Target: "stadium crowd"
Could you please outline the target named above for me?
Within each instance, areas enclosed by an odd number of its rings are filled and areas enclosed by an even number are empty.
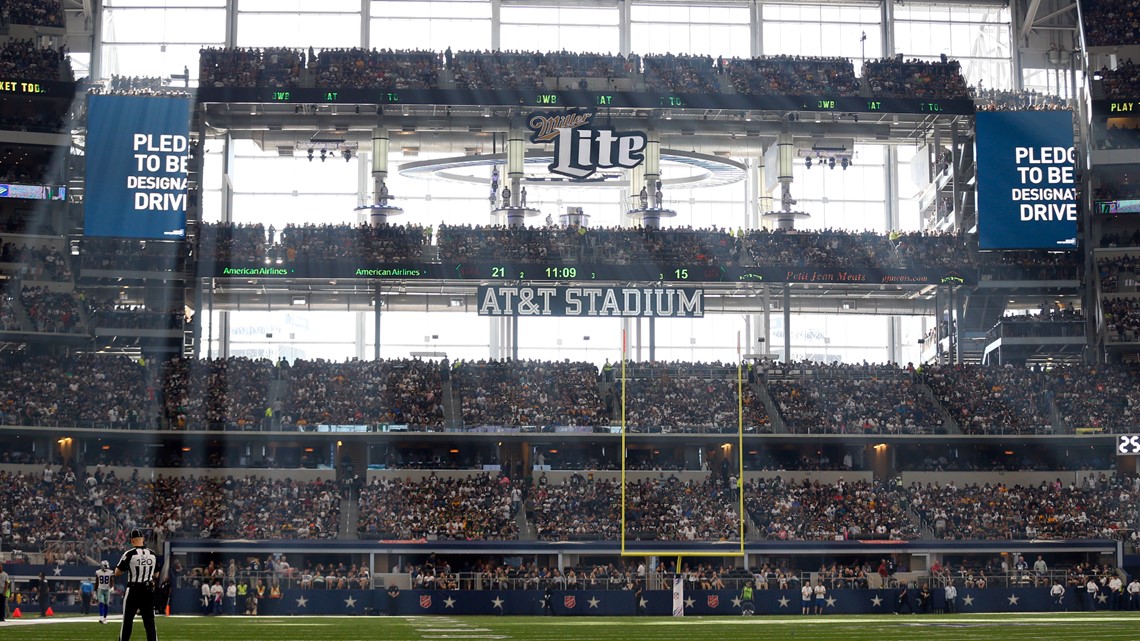
[[[1101,77],[1101,82],[1106,99],[1129,99],[1135,97],[1140,89],[1140,68],[1129,57],[1117,64],[1115,68],[1102,67],[1098,73]],[[1124,132],[1134,132],[1136,129],[1125,129]]]
[[[745,506],[759,539],[784,541],[883,540],[1135,539],[1140,478],[1089,474],[1067,484],[1059,480],[1030,485],[958,483],[901,485],[901,481],[788,481],[779,477],[749,480],[743,487]],[[329,539],[338,537],[343,494],[334,481],[300,481],[251,475],[198,477],[116,475],[101,465],[77,471],[67,466],[45,465],[41,473],[0,471],[0,539],[6,545],[36,551],[52,540],[84,541],[101,550],[119,547],[129,529],[142,528],[160,540],[171,538]],[[616,540],[620,535],[621,493],[617,482],[574,474],[561,483],[547,483],[545,475],[526,491],[503,474],[484,472],[464,477],[431,475],[421,480],[377,478],[360,490],[357,531],[365,539],[432,540],[516,540],[520,534],[518,513],[526,496],[526,518],[534,524],[539,541]],[[673,476],[626,482],[626,536],[631,540],[692,541],[732,541],[740,537],[735,478],[714,473],[701,480],[684,481]],[[312,587],[338,587],[342,577],[351,583],[353,576],[341,574],[323,586],[312,577]],[[304,579],[305,572],[284,568],[283,578]]]
[[[1136,342],[1140,333],[1140,299],[1136,298],[1114,297],[1104,297],[1101,302],[1102,314],[1104,319],[1106,340],[1113,342]]]
[[[377,479],[365,486],[360,495],[360,519],[358,530],[362,538],[456,540],[515,540],[518,535],[518,526],[512,511],[511,491],[513,486],[511,480],[503,475],[495,476],[488,473],[464,478],[444,478],[434,474],[422,481]]]
[[[105,83],[87,83],[86,90],[89,95],[159,96],[171,97],[176,96],[191,96],[191,91],[187,86],[179,87],[169,84],[169,79],[150,76],[123,76],[114,75]]]
[[[1078,252],[1052,252],[1025,250],[977,252],[976,264],[979,268],[981,278],[987,278],[993,280],[1076,280],[1081,272],[1081,264]]]
[[[23,281],[63,281],[70,282],[73,274],[69,261],[59,250],[49,245],[28,245],[22,242],[18,247],[15,243],[5,242],[0,249],[0,263],[20,264],[20,268],[13,274],[16,278]]]
[[[22,327],[15,297],[8,292],[0,292],[0,327],[5,331],[20,331]]]
[[[503,361],[464,361],[454,369],[453,382],[462,398],[463,423],[471,425],[550,426],[591,426],[609,424],[609,416],[598,389],[598,368],[590,362]]]
[[[201,225],[198,245],[199,251],[217,257],[217,261],[250,261],[259,264],[313,264],[336,259],[357,259],[393,262],[416,260],[422,256],[424,245],[429,243],[431,230],[417,225],[373,225],[323,224],[288,225],[278,231],[273,225],[217,223]]]
[[[749,480],[745,486],[745,504],[762,538],[772,540],[817,540],[821,541],[875,539],[903,540],[920,538],[920,531],[908,513],[909,498],[906,492],[881,482],[856,481],[827,484],[805,480],[797,484],[777,478]]]
[[[339,530],[340,499],[333,484],[316,481],[274,480],[256,476],[215,478],[140,477],[137,471],[127,478],[97,468],[80,475],[67,466],[46,466],[41,474],[0,472],[0,521],[9,524],[1,538],[7,548],[14,545],[26,549],[38,549],[47,541],[62,540],[94,543],[97,549],[114,549],[120,547],[131,529],[138,528],[152,532],[161,539],[191,536],[197,538],[335,538]]]
[[[269,382],[279,373],[272,362],[263,359],[257,360],[239,357],[225,359],[192,359],[174,358],[161,364],[161,396],[164,421],[173,430],[200,429],[231,429],[244,430],[259,429],[263,424],[269,404]]]
[[[34,331],[54,333],[78,333],[84,331],[83,320],[76,297],[73,293],[53,291],[45,287],[34,287],[24,286],[21,290],[20,300],[23,307],[32,323]]]
[[[262,225],[206,224],[201,227],[198,245],[199,253],[222,262],[243,261],[274,264],[296,264],[341,259],[360,259],[390,262],[421,260],[435,233],[440,261],[512,260],[538,262],[556,260],[619,265],[643,263],[730,266],[896,269],[966,268],[978,264],[991,279],[1073,279],[1078,271],[1077,261],[1072,255],[1038,251],[982,252],[973,260],[968,243],[956,234],[855,232],[833,229],[807,231],[702,229],[682,228],[591,228],[574,225],[527,227],[441,225],[438,231],[417,225],[290,225],[280,230]],[[97,255],[130,256],[131,244],[117,250],[108,245]]]
[[[604,428],[621,420],[621,387],[615,366],[546,361],[463,362],[454,367],[420,360],[275,362],[245,358],[148,360],[142,363],[119,357],[26,356],[18,353],[5,356],[6,379],[0,379],[0,421],[20,425],[94,425],[127,429],[149,426],[175,430],[311,430],[322,424],[351,425],[397,424],[414,431],[438,431],[448,420],[470,429],[575,426]],[[789,431],[808,433],[880,433],[929,434],[945,428],[943,409],[966,434],[1047,433],[1064,426],[1119,431],[1133,429],[1133,398],[1140,398],[1140,374],[1130,365],[1102,365],[1088,370],[1058,366],[1047,370],[1012,366],[934,365],[917,372],[890,364],[852,365],[794,363],[749,373],[743,387],[744,431],[765,434],[774,429],[758,390],[770,396]],[[632,363],[627,367],[626,422],[632,432],[736,430],[738,422],[737,368],[723,363]],[[1135,337],[1138,312],[1125,319],[1111,299],[1106,307],[1111,336]],[[609,468],[616,464],[587,454],[568,457],[562,469]],[[643,469],[684,469],[684,465],[665,456],[630,459]],[[7,328],[18,330],[18,317],[9,298],[0,308],[0,319]],[[457,416],[443,404],[445,382],[453,379]],[[753,469],[781,469],[789,461],[772,461]],[[931,404],[921,386],[928,385],[938,405]]]
[[[736,93],[754,95],[802,95],[857,96],[859,84],[854,74],[854,67],[848,58],[781,56],[740,59],[734,58],[724,63]]]
[[[185,311],[175,303],[164,310],[137,303],[125,303],[112,296],[92,295],[82,297],[91,327],[154,330],[162,330],[181,329],[185,319]]]
[[[135,239],[84,238],[80,244],[79,266],[84,270],[170,271],[182,271],[188,258],[185,244],[180,241],[142,241]]]
[[[1050,372],[1050,390],[1055,400],[1062,419],[1070,428],[1091,429],[1127,433],[1133,431],[1140,416],[1140,406],[1134,391],[1140,387],[1140,372],[1135,365],[1072,365]]]
[[[683,228],[649,229],[645,228],[589,228],[576,225],[541,227],[463,226],[441,225],[438,235],[439,253],[442,260],[510,260],[531,261],[568,260],[607,264],[653,263],[677,263],[703,265],[724,265],[735,264],[737,252],[735,239],[730,232],[714,228],[710,230]]]
[[[12,25],[28,25],[64,29],[65,25],[63,6],[61,0],[5,0],[0,7],[0,25],[6,28]]]
[[[964,434],[1002,433],[1047,433],[1052,431],[1049,406],[1051,400],[1037,391],[1045,388],[1047,376],[1043,373],[1020,367],[987,367],[963,365],[935,365],[923,369],[922,380],[930,386],[936,398],[946,409]]]
[[[1140,26],[1137,22],[1137,17],[1140,13],[1140,3],[1136,0],[1079,0],[1087,47],[1098,47],[1131,45],[1137,42],[1140,35]]]
[[[240,87],[261,86],[278,88],[299,86],[302,71],[306,68],[303,51],[284,48],[204,48],[200,50],[199,67],[199,85],[205,87]]]
[[[1074,109],[1073,105],[1067,100],[1058,96],[1033,90],[1027,91],[1015,91],[991,89],[983,89],[975,92],[974,98],[977,110],[982,111],[1010,111],[1059,110]]]
[[[1128,255],[1106,257],[1102,256],[1097,258],[1096,264],[1100,282],[1099,291],[1105,293],[1116,293],[1120,291],[1120,278],[1122,274],[1127,278],[1140,271],[1140,257]]]
[[[458,51],[454,59],[448,60],[448,67],[457,87],[467,89],[495,89],[518,88],[542,89],[547,78],[553,78],[556,82],[563,78],[624,78],[628,75],[626,59],[619,56],[595,54],[574,54],[568,51],[554,52],[544,55],[534,51]]]
[[[626,482],[626,535],[630,540],[701,541],[739,540],[738,501],[728,480],[714,474],[701,481],[683,481],[674,476],[663,476],[658,479]],[[615,481],[587,479],[577,473],[562,484],[546,484],[542,478],[534,491],[534,520],[540,540],[614,540],[620,536],[621,488]]]
[[[355,425],[389,423],[406,424],[415,429],[426,429],[441,426],[443,421],[441,376],[439,367],[431,362],[412,359],[373,361],[353,361],[338,363],[322,360],[299,360],[289,366],[281,364],[282,378],[288,382],[288,391],[284,400],[282,416],[273,418],[284,425],[294,425],[301,430],[320,424],[351,424]]]
[[[731,58],[684,54],[619,55],[594,53],[515,51],[453,51],[336,49],[316,50],[268,48],[201,49],[199,76],[202,87],[320,87],[446,89],[455,88],[480,90],[545,88],[551,81],[556,86],[574,88],[564,80],[578,79],[577,89],[589,87],[587,79],[628,82],[633,90],[681,93],[715,93],[729,90],[748,95],[813,95],[846,96],[868,95],[910,98],[969,99],[969,93],[957,60],[928,61],[893,58],[864,62],[861,79],[856,78],[851,60],[845,58],[790,56]]]
[[[72,73],[69,59],[65,48],[39,47],[33,40],[9,39],[0,43],[0,76],[20,79],[26,81],[72,81]]]
[[[626,423],[633,432],[683,431],[702,431],[709,429],[725,432],[736,431],[740,420],[738,404],[743,403],[743,429],[749,433],[771,433],[772,426],[764,406],[750,385],[743,385],[743,401],[738,398],[737,367],[722,363],[638,363],[627,366],[625,387]],[[622,394],[621,385],[614,384],[612,405],[614,418],[620,417]]]
[[[1066,486],[1059,480],[1034,486],[980,485],[913,485],[907,489],[911,504],[938,539],[1071,539],[1092,538],[1119,539],[1134,531],[1138,514],[1135,499],[1137,489],[1134,478],[1101,476],[1095,479],[1089,476],[1078,486],[1074,483]]]
[[[13,425],[75,425],[79,426],[106,425],[126,427],[137,423],[147,412],[147,391],[140,366],[129,358],[97,355],[78,355],[71,357],[38,356],[26,357],[13,356],[4,360],[5,377],[0,377],[0,417],[3,423]]]
[[[872,96],[910,98],[970,99],[969,90],[962,75],[960,62],[948,59],[943,55],[940,62],[913,59],[904,61],[900,55],[896,58],[865,61],[860,74],[862,84],[870,89]]]
[[[1006,313],[987,333],[987,340],[1003,337],[1007,338],[1026,337],[1083,337],[1085,332],[1085,315],[1069,306],[1058,309],[1045,309],[1032,313]]]
[[[712,56],[701,56],[685,54],[675,55],[670,53],[663,55],[648,55],[643,58],[645,90],[650,91],[702,94],[709,93],[718,93],[720,89],[714,71]]]
[[[914,433],[926,434],[935,432],[943,422],[938,410],[923,394],[916,382],[913,369],[901,369],[892,365],[862,365],[790,363],[765,371],[766,383],[773,400],[779,409],[785,424],[790,431],[801,433],[881,433],[885,434]]]
[[[426,89],[438,86],[439,55],[429,51],[408,51],[374,50],[370,51],[360,48],[323,50],[314,56],[314,50],[309,48],[309,65],[314,67],[316,86],[327,88],[375,88],[398,89]],[[296,78],[292,77],[291,87],[296,84]],[[280,55],[288,55],[284,50]]]

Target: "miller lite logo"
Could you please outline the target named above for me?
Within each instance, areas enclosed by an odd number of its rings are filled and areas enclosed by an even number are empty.
[[[573,609],[576,605],[576,597],[572,595],[564,596],[564,606],[569,609]]]
[[[421,608],[430,608],[432,603],[432,595],[420,595],[419,601]]]
[[[551,173],[581,180],[593,175],[598,169],[631,168],[638,166],[644,161],[644,151],[647,145],[647,136],[642,132],[618,132],[608,127],[592,127],[592,121],[596,111],[566,111],[532,114],[528,120],[528,128],[532,131],[531,142],[539,144],[554,142],[554,161],[547,167]]]
[[[719,595],[707,595],[707,603],[710,608],[717,608],[719,604]]]

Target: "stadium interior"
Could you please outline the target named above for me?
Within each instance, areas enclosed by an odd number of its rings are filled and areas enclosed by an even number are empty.
[[[0,8],[0,561],[17,582],[12,604],[35,610],[34,578],[47,573],[55,611],[83,611],[82,583],[140,527],[163,558],[162,590],[175,613],[268,614],[672,614],[679,585],[686,614],[741,614],[740,590],[754,586],[756,613],[795,612],[802,589],[823,585],[827,612],[952,611],[1140,609],[1140,593],[1124,589],[1140,571],[1140,187],[1138,0],[595,0],[167,0],[5,0]],[[1062,607],[1048,593],[1055,583],[1067,587]]]

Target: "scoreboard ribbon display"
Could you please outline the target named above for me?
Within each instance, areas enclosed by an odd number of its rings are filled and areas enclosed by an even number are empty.
[[[84,219],[85,235],[90,236],[172,240],[185,237],[189,143],[190,98],[119,96],[90,96],[88,106],[87,163]]]
[[[704,317],[704,290],[693,288],[660,288],[536,286],[489,286],[478,287],[478,315],[483,316],[613,317],[662,317],[681,318]]]

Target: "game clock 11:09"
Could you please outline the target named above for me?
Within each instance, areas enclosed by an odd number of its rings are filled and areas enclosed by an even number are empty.
[[[478,266],[463,267],[460,272],[465,278],[480,278],[512,280],[618,281],[717,282],[725,280],[723,272],[720,267],[710,267],[643,264],[631,265],[561,265],[525,264],[490,264]]]

